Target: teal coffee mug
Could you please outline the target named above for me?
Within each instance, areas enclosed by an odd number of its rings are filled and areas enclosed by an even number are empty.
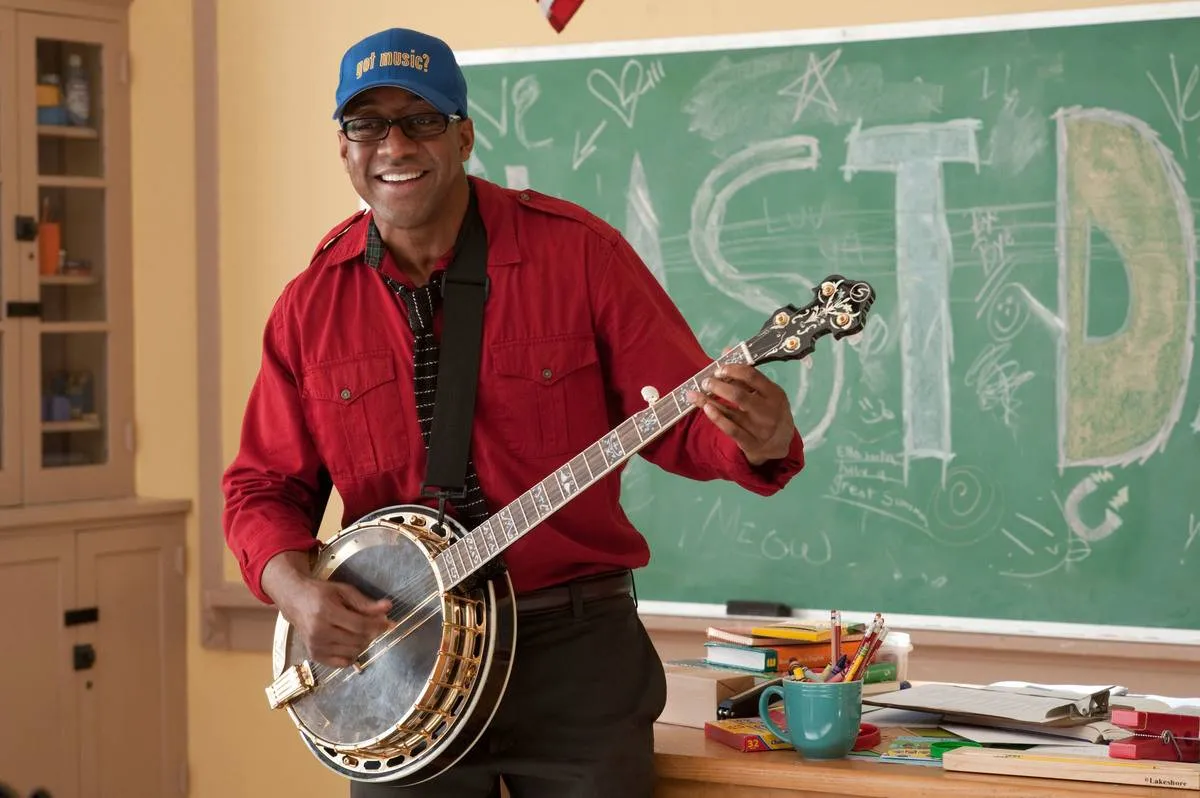
[[[780,684],[767,687],[759,697],[759,715],[771,732],[790,743],[797,752],[808,759],[834,759],[846,756],[853,748],[859,732],[862,714],[862,680],[829,683],[802,681],[785,676]],[[779,698],[783,700],[786,731],[773,721],[769,713],[770,704]]]

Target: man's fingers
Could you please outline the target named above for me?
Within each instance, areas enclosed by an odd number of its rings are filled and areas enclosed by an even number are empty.
[[[360,647],[341,641],[320,640],[315,642],[311,649],[311,653],[313,657],[324,664],[340,667],[348,666],[361,654],[364,647]]]
[[[725,401],[733,406],[744,410],[753,395],[750,389],[744,383],[727,381],[715,378],[707,378],[701,386],[708,393]]]
[[[715,425],[741,445],[746,445],[753,442],[753,436],[745,425],[746,414],[742,410],[727,406],[709,397],[700,396],[698,402],[701,410]]]
[[[723,364],[716,369],[713,376],[719,380],[740,382],[744,384],[748,389],[758,393],[768,394],[780,389],[756,368],[745,364]]]

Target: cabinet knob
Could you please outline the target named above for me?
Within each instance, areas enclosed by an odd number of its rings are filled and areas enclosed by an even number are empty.
[[[78,644],[73,647],[73,660],[74,670],[78,671],[91,669],[94,665],[96,656],[94,647],[90,644]]]
[[[15,219],[15,233],[18,241],[32,241],[36,240],[38,232],[38,224],[36,219],[31,216],[18,215]]]

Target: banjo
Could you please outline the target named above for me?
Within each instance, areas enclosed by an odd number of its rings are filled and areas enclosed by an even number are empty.
[[[755,364],[805,358],[825,334],[837,339],[860,333],[875,295],[870,284],[834,274],[813,288],[814,299],[802,309],[789,304],[776,311],[760,330],[660,399],[654,388],[642,389],[647,405],[472,530],[426,506],[410,504],[380,508],[336,533],[314,556],[313,576],[352,584],[370,599],[390,599],[389,629],[372,641],[349,667],[331,667],[313,661],[281,613],[275,627],[272,652],[273,682],[265,689],[271,709],[285,709],[309,750],[322,765],[352,780],[406,785],[423,782],[450,768],[478,740],[498,708],[512,666],[517,631],[517,610],[512,583],[498,556],[507,547],[694,409],[686,399],[719,364]]]

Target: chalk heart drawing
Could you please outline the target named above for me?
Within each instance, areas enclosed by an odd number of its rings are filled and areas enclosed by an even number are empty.
[[[606,72],[597,68],[590,70],[587,79],[587,86],[592,95],[609,107],[625,122],[626,126],[632,128],[637,104],[640,95],[643,78],[643,68],[637,60],[628,60],[622,69],[619,81],[615,80]]]

